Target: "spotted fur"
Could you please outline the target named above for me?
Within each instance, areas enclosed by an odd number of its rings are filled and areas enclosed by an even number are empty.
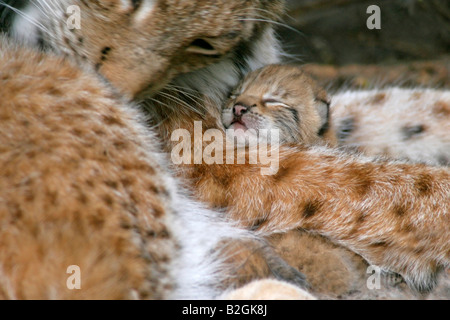
[[[385,157],[435,165],[450,166],[450,90],[388,88],[383,90],[357,91],[349,91],[336,94],[332,97],[332,116],[335,121],[339,144],[369,155]]]
[[[0,249],[0,299],[122,299],[215,298],[223,291],[262,278],[280,278],[302,287],[307,285],[302,274],[282,261],[257,234],[251,234],[234,226],[218,212],[212,212],[193,200],[173,176],[155,134],[145,126],[144,116],[136,105],[125,100],[108,84],[87,70],[80,69],[59,57],[19,47],[0,37],[0,146]],[[68,268],[74,265],[81,269],[81,290],[70,290],[67,286]]]
[[[413,288],[425,291],[433,288],[438,270],[449,266],[449,172],[447,168],[435,168],[398,162],[389,162],[350,155],[319,147],[290,146],[280,148],[280,170],[277,175],[270,177],[257,175],[261,165],[201,165],[178,168],[179,172],[198,199],[216,208],[227,209],[228,216],[260,234],[270,235],[300,229],[314,231],[357,253],[371,263],[379,265],[382,269],[400,273]],[[149,116],[149,121],[165,144],[164,149],[169,152],[172,146],[168,143],[171,132],[182,127],[193,133],[193,120],[202,120],[205,128],[220,128],[220,108],[230,90],[236,86],[243,75],[266,65],[279,62],[278,49],[272,28],[261,20],[275,19],[283,11],[279,1],[203,1],[187,2],[174,0],[160,1],[149,11],[145,19],[123,11],[119,1],[75,1],[85,12],[83,29],[68,31],[63,23],[66,1],[45,1],[53,8],[52,20],[38,14],[36,18],[52,33],[43,33],[43,41],[56,50],[97,71],[123,94],[143,101]],[[111,10],[103,10],[106,3]],[[38,37],[30,37],[37,43]]]

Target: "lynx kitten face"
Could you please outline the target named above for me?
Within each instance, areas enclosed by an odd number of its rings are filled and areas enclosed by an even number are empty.
[[[326,92],[296,66],[280,65],[270,65],[249,74],[236,89],[222,112],[222,119],[224,126],[228,129],[234,129],[237,136],[246,132],[259,132],[263,129],[271,130],[278,129],[281,143],[312,143],[317,142],[322,138],[329,128],[329,100]]]

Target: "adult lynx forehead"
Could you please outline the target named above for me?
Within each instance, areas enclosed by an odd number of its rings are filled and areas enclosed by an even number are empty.
[[[248,53],[241,50],[253,50],[250,44],[257,44],[259,39],[265,37],[272,37],[272,32],[267,21],[275,19],[283,12],[282,1],[254,0],[247,1],[235,0],[163,0],[132,0],[106,0],[96,1],[68,0],[38,0],[31,3],[28,9],[29,19],[19,18],[15,25],[16,34],[33,42],[41,42],[55,50],[81,61],[89,63],[125,94],[136,96],[152,94],[160,89],[177,75],[187,73],[240,55],[243,59],[241,64],[252,63],[244,58]],[[70,17],[66,10],[72,6],[77,6],[81,14],[80,28],[69,28],[66,22]],[[267,62],[276,59],[270,56],[263,59]],[[30,24],[35,26],[34,32],[30,31]],[[26,35],[21,31],[26,29]]]

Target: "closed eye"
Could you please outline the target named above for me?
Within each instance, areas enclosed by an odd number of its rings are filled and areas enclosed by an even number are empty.
[[[265,105],[268,106],[281,106],[285,107],[290,108],[290,106],[280,101],[275,99],[272,99],[268,98],[270,99],[265,99],[261,102]]]
[[[191,42],[191,44],[187,47],[186,51],[190,53],[192,53],[205,56],[219,56],[219,53],[209,40],[200,38],[198,38]]]

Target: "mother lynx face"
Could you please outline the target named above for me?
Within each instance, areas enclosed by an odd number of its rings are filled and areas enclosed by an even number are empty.
[[[179,74],[188,73],[224,59],[235,53],[238,48],[252,42],[256,36],[260,35],[268,25],[266,20],[274,20],[283,12],[282,1],[264,0],[98,0],[94,1],[76,0],[32,0],[25,12],[30,19],[19,18],[15,25],[15,30],[18,37],[27,38],[35,43],[40,42],[56,51],[75,58],[78,63],[87,63],[97,70],[124,93],[133,96],[148,95],[157,91]],[[73,23],[79,17],[79,23]]]

